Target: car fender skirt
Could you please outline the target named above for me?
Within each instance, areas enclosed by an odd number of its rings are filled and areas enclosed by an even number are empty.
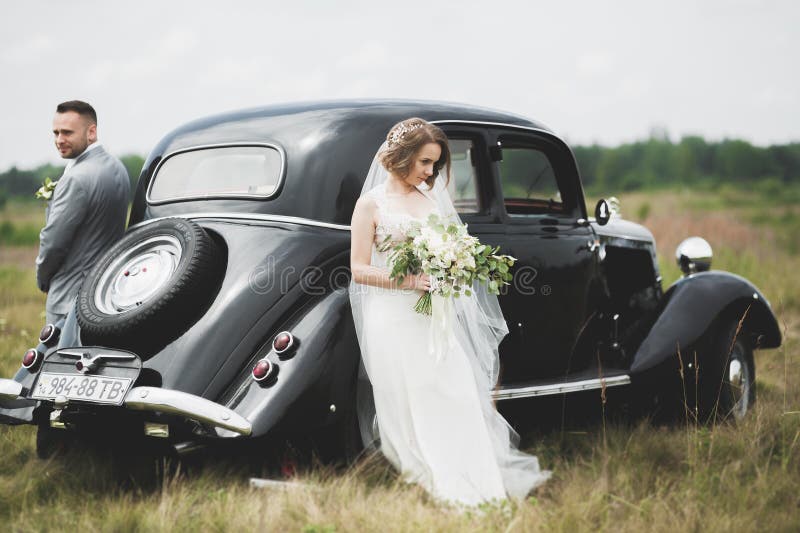
[[[228,408],[206,399],[192,394],[168,389],[142,386],[131,389],[127,395],[124,404],[126,408],[134,410],[149,411],[179,415],[220,428],[226,429],[239,435],[248,436],[252,431],[251,423],[246,419]]]
[[[757,348],[772,348],[780,346],[782,339],[778,323],[769,303],[752,283],[737,275],[722,271],[710,271],[695,274],[682,278],[673,284],[664,296],[660,315],[635,354],[630,372],[632,376],[645,372],[674,357],[678,350],[687,350],[691,348],[721,313],[730,312],[738,314],[740,319],[747,311],[746,330],[758,337]]]

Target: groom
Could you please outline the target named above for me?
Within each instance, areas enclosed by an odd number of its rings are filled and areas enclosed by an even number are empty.
[[[57,106],[53,127],[54,140],[61,157],[68,160],[63,176],[58,181],[46,211],[46,224],[40,233],[39,253],[36,262],[37,284],[40,290],[47,293],[46,306],[47,323],[55,323],[66,316],[72,306],[84,277],[107,248],[121,237],[124,231],[130,187],[127,171],[119,160],[107,152],[97,140],[97,116],[93,107],[85,102],[75,100],[62,103]]]

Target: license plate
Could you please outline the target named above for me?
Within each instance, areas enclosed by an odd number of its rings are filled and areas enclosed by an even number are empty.
[[[125,378],[102,376],[90,376],[70,374],[48,373],[42,372],[31,396],[35,399],[53,399],[60,395],[72,400],[77,400],[97,403],[121,405],[131,383],[131,378]]]

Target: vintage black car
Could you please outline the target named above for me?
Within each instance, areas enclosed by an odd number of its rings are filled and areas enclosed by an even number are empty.
[[[65,322],[43,327],[39,344],[24,354],[22,367],[13,379],[0,379],[0,418],[6,424],[37,423],[39,453],[44,455],[70,432],[106,433],[162,440],[180,450],[198,445],[267,438],[271,435],[326,431],[346,449],[374,444],[380,427],[369,411],[372,391],[364,378],[348,300],[350,219],[371,160],[392,124],[415,115],[439,125],[450,138],[454,167],[449,192],[472,234],[518,258],[513,282],[499,299],[511,333],[501,343],[501,381],[493,394],[500,404],[594,389],[627,388],[640,405],[671,393],[701,416],[742,417],[754,402],[754,349],[780,346],[781,334],[769,303],[752,283],[731,273],[709,270],[711,249],[703,239],[687,240],[677,251],[685,276],[663,291],[652,234],[644,227],[618,218],[605,200],[598,203],[593,219],[588,215],[577,162],[567,144],[542,124],[517,115],[469,106],[415,101],[345,101],[273,106],[208,117],[185,125],[166,135],[150,153],[139,179],[127,233],[89,273]],[[698,384],[681,387],[679,369],[699,378]]]

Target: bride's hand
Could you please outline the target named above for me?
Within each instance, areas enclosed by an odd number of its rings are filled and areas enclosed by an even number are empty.
[[[416,275],[410,275],[405,277],[400,287],[402,289],[408,289],[424,291],[430,291],[431,286],[430,277],[426,274],[418,274]]]

